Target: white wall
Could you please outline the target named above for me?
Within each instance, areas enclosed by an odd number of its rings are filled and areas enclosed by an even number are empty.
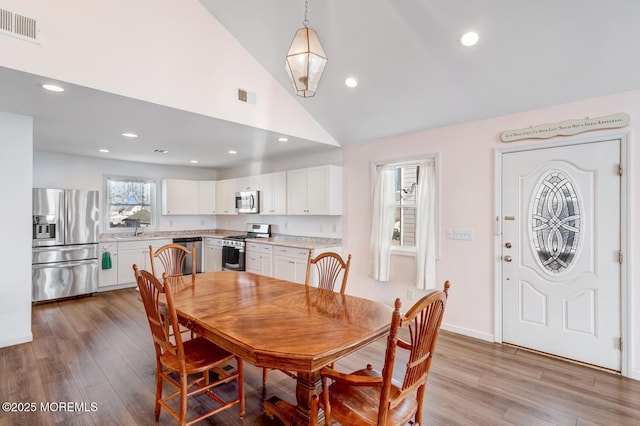
[[[80,189],[96,189],[100,191],[100,206],[104,206],[105,196],[104,175],[132,176],[158,179],[157,212],[161,212],[160,178],[194,179],[199,180],[216,180],[216,170],[197,167],[167,166],[68,155],[46,152],[33,152],[33,186],[45,188]],[[216,229],[216,217],[209,215],[195,216],[163,216],[159,214],[158,230],[173,231],[196,229]]]
[[[245,231],[245,223],[267,223],[271,225],[271,230],[273,234],[283,234],[293,236],[313,237],[322,238],[342,238],[343,232],[342,226],[343,216],[277,216],[249,214],[242,215],[217,216],[217,229],[234,230]]]
[[[0,222],[0,234],[3,238],[3,242],[0,246],[0,268],[3,272],[0,284],[0,347],[8,346],[31,341],[31,240],[32,172],[32,144],[33,123],[31,117],[7,114],[0,112],[0,144],[3,154],[0,158],[0,195],[3,201],[2,218]]]
[[[626,129],[629,133],[630,154],[629,159],[631,177],[640,167],[640,151],[637,147],[640,112],[640,90],[517,114],[374,141],[361,145],[344,147],[344,167],[350,179],[345,180],[344,252],[353,254],[348,292],[391,304],[395,297],[401,297],[405,306],[411,303],[406,299],[407,289],[412,288],[415,279],[413,258],[394,256],[391,269],[391,283],[379,283],[368,277],[369,241],[371,222],[371,162],[437,153],[441,155],[441,245],[440,258],[437,263],[437,279],[440,284],[447,279],[451,281],[450,297],[444,321],[446,327],[468,335],[493,340],[493,330],[494,306],[493,286],[494,262],[493,235],[494,149],[505,146],[498,139],[502,131],[579,118],[604,116],[625,111],[631,116],[631,125]],[[630,263],[630,305],[634,308],[630,320],[632,327],[640,320],[640,283],[633,277],[640,277],[640,262],[634,262],[638,255],[628,252],[626,258]],[[630,236],[633,248],[638,247],[640,236],[637,213],[640,209],[640,194],[632,178],[630,192]],[[632,329],[630,376],[640,379],[640,337]],[[444,229],[457,227],[474,229],[474,241],[449,240],[445,238]],[[612,133],[605,130],[573,136],[573,140]],[[529,140],[509,144],[534,145],[541,141]],[[416,300],[422,292],[416,289]],[[564,141],[569,138],[555,138]]]
[[[218,179],[225,179],[256,175],[322,165],[329,164],[340,165],[343,163],[342,148],[332,148],[325,151],[309,154],[299,153],[277,158],[271,158],[245,165],[227,169],[218,169]]]

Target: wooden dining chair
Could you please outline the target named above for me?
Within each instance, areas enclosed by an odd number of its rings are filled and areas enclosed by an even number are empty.
[[[177,244],[166,244],[154,251],[152,245],[149,245],[149,250],[151,269],[153,275],[158,279],[165,274],[169,283],[175,292],[181,285],[187,284],[182,271],[187,255],[191,255],[192,266],[191,271],[191,282],[195,282],[196,270],[196,254],[195,243],[189,251],[185,246]],[[184,326],[180,326],[180,330],[183,334],[187,333],[193,338],[195,334]],[[164,272],[156,270],[155,259],[158,259],[162,265]],[[165,321],[166,328],[172,337],[173,331],[168,325],[168,321]],[[165,316],[161,313],[163,318]]]
[[[403,316],[400,312],[401,304],[399,297],[395,302],[387,345],[382,373],[375,371],[370,364],[364,369],[348,374],[341,373],[331,368],[326,367],[321,370],[323,389],[321,398],[313,397],[311,407],[311,424],[316,426],[318,419],[318,410],[320,406],[324,409],[326,425],[330,425],[333,419],[342,424],[351,426],[370,425],[384,426],[413,424],[422,425],[422,405],[429,371],[446,304],[450,284],[446,280],[443,290],[432,291],[417,302]],[[394,366],[397,348],[408,350],[408,360],[402,383],[393,381]],[[402,327],[408,330],[408,341],[401,339],[398,332]]]
[[[197,256],[195,243],[190,250],[182,245],[176,244],[167,244],[157,249],[155,253],[151,244],[149,247],[151,270],[154,276],[159,277],[155,266],[155,259],[160,260],[164,270],[171,282],[176,281],[180,281],[184,278],[183,271],[184,264],[188,255],[191,255],[191,279],[195,282]]]
[[[351,254],[348,255],[346,263],[340,255],[334,252],[327,252],[320,254],[314,258],[311,257],[311,252],[309,252],[306,271],[305,284],[307,286],[314,284],[321,289],[335,291],[335,287],[340,277],[340,294],[344,294],[346,287],[351,259]],[[263,389],[267,384],[270,369],[264,367],[263,372]],[[278,370],[295,379],[296,377],[295,373],[284,370]],[[335,366],[332,363],[331,367]]]
[[[351,255],[349,253],[346,263],[340,255],[334,252],[325,252],[311,259],[311,252],[309,255],[307,265],[305,283],[307,285],[313,285],[312,280],[315,280],[318,288],[335,291],[335,287],[340,277],[340,293],[344,294],[346,287],[349,271],[351,259]]]
[[[229,408],[238,405],[240,418],[244,418],[245,410],[243,362],[237,357],[202,337],[198,337],[184,342],[178,330],[178,318],[174,305],[171,285],[169,285],[165,273],[161,282],[152,274],[133,265],[135,275],[150,327],[156,354],[156,376],[155,421],[159,421],[160,411],[162,407],[182,425],[189,425]],[[187,397],[205,394],[214,401],[214,408],[202,413],[204,405],[200,406],[197,417],[187,421]],[[237,398],[228,401],[215,392],[215,386],[237,381]],[[213,380],[210,372],[217,367],[226,366],[234,358],[236,363],[236,370]],[[170,339],[161,316],[161,305],[166,308],[166,314],[174,331],[174,340]],[[176,390],[163,398],[163,385],[165,381]],[[174,408],[177,403],[169,401],[177,397],[178,409]]]

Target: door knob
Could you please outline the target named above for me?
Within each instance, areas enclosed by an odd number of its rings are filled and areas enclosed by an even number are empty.
[[[512,261],[512,257],[509,255],[505,255],[503,258],[504,261],[506,262],[510,262]]]

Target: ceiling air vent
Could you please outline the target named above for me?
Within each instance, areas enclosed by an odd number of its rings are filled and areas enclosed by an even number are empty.
[[[6,9],[0,9],[0,33],[16,37],[25,40],[40,43],[41,30],[39,22],[35,19],[24,16]]]

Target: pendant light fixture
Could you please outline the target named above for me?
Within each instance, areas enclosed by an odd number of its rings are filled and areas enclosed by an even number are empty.
[[[303,97],[311,97],[315,95],[319,82],[327,62],[327,58],[316,31],[308,27],[308,4],[309,0],[305,0],[305,4],[304,27],[296,31],[293,41],[286,57],[286,71],[297,95]]]

